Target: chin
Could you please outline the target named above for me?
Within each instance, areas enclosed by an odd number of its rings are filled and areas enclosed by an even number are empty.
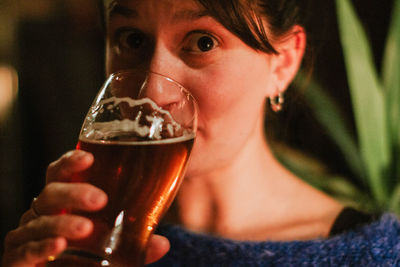
[[[215,164],[220,161],[215,159],[208,153],[203,157],[198,154],[194,153],[190,156],[186,170],[185,175],[185,179],[194,179],[197,177],[201,177],[199,176],[205,177],[209,176],[213,171],[219,167],[220,166]]]
[[[201,158],[196,156],[199,156],[195,154],[194,155],[192,154],[188,162],[188,164],[186,168],[185,177],[185,179],[189,179],[200,176],[204,175],[209,172],[207,172],[207,167],[206,169],[207,163]]]
[[[186,168],[185,175],[185,179],[188,178],[198,175],[199,171],[198,169],[199,169],[194,162],[193,157],[193,155],[191,155]]]

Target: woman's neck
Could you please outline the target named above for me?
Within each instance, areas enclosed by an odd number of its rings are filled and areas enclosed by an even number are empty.
[[[245,147],[235,158],[231,164],[201,177],[190,177],[184,181],[174,204],[178,222],[190,230],[210,233],[229,238],[253,240],[276,239],[304,239],[327,235],[331,225],[342,208],[339,204],[303,182],[288,171],[275,159],[265,141],[261,129],[259,134],[253,138],[249,139]]]

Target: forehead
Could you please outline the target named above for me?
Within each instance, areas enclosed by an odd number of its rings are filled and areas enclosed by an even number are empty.
[[[188,13],[188,11],[194,11],[198,12],[200,10],[204,11],[204,8],[197,2],[193,0],[104,0],[103,2],[107,14],[113,11],[116,7],[121,10],[120,7],[124,7],[133,11],[129,13],[139,12],[145,9],[156,9],[164,11],[166,13],[175,13],[181,11]]]

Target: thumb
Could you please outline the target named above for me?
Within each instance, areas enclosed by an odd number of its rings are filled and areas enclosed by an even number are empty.
[[[170,244],[167,238],[164,237],[159,235],[153,235],[150,239],[149,241],[147,250],[145,263],[148,264],[152,263],[160,259],[168,252],[170,248]]]

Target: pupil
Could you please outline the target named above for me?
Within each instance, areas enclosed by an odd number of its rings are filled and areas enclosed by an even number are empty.
[[[141,35],[137,33],[132,33],[134,34],[130,34],[127,39],[127,44],[128,44],[130,48],[134,48],[135,49],[140,48],[143,42],[142,36]]]
[[[214,44],[213,40],[209,37],[204,36],[206,37],[201,37],[198,41],[198,46],[200,50],[204,52],[212,49]]]

